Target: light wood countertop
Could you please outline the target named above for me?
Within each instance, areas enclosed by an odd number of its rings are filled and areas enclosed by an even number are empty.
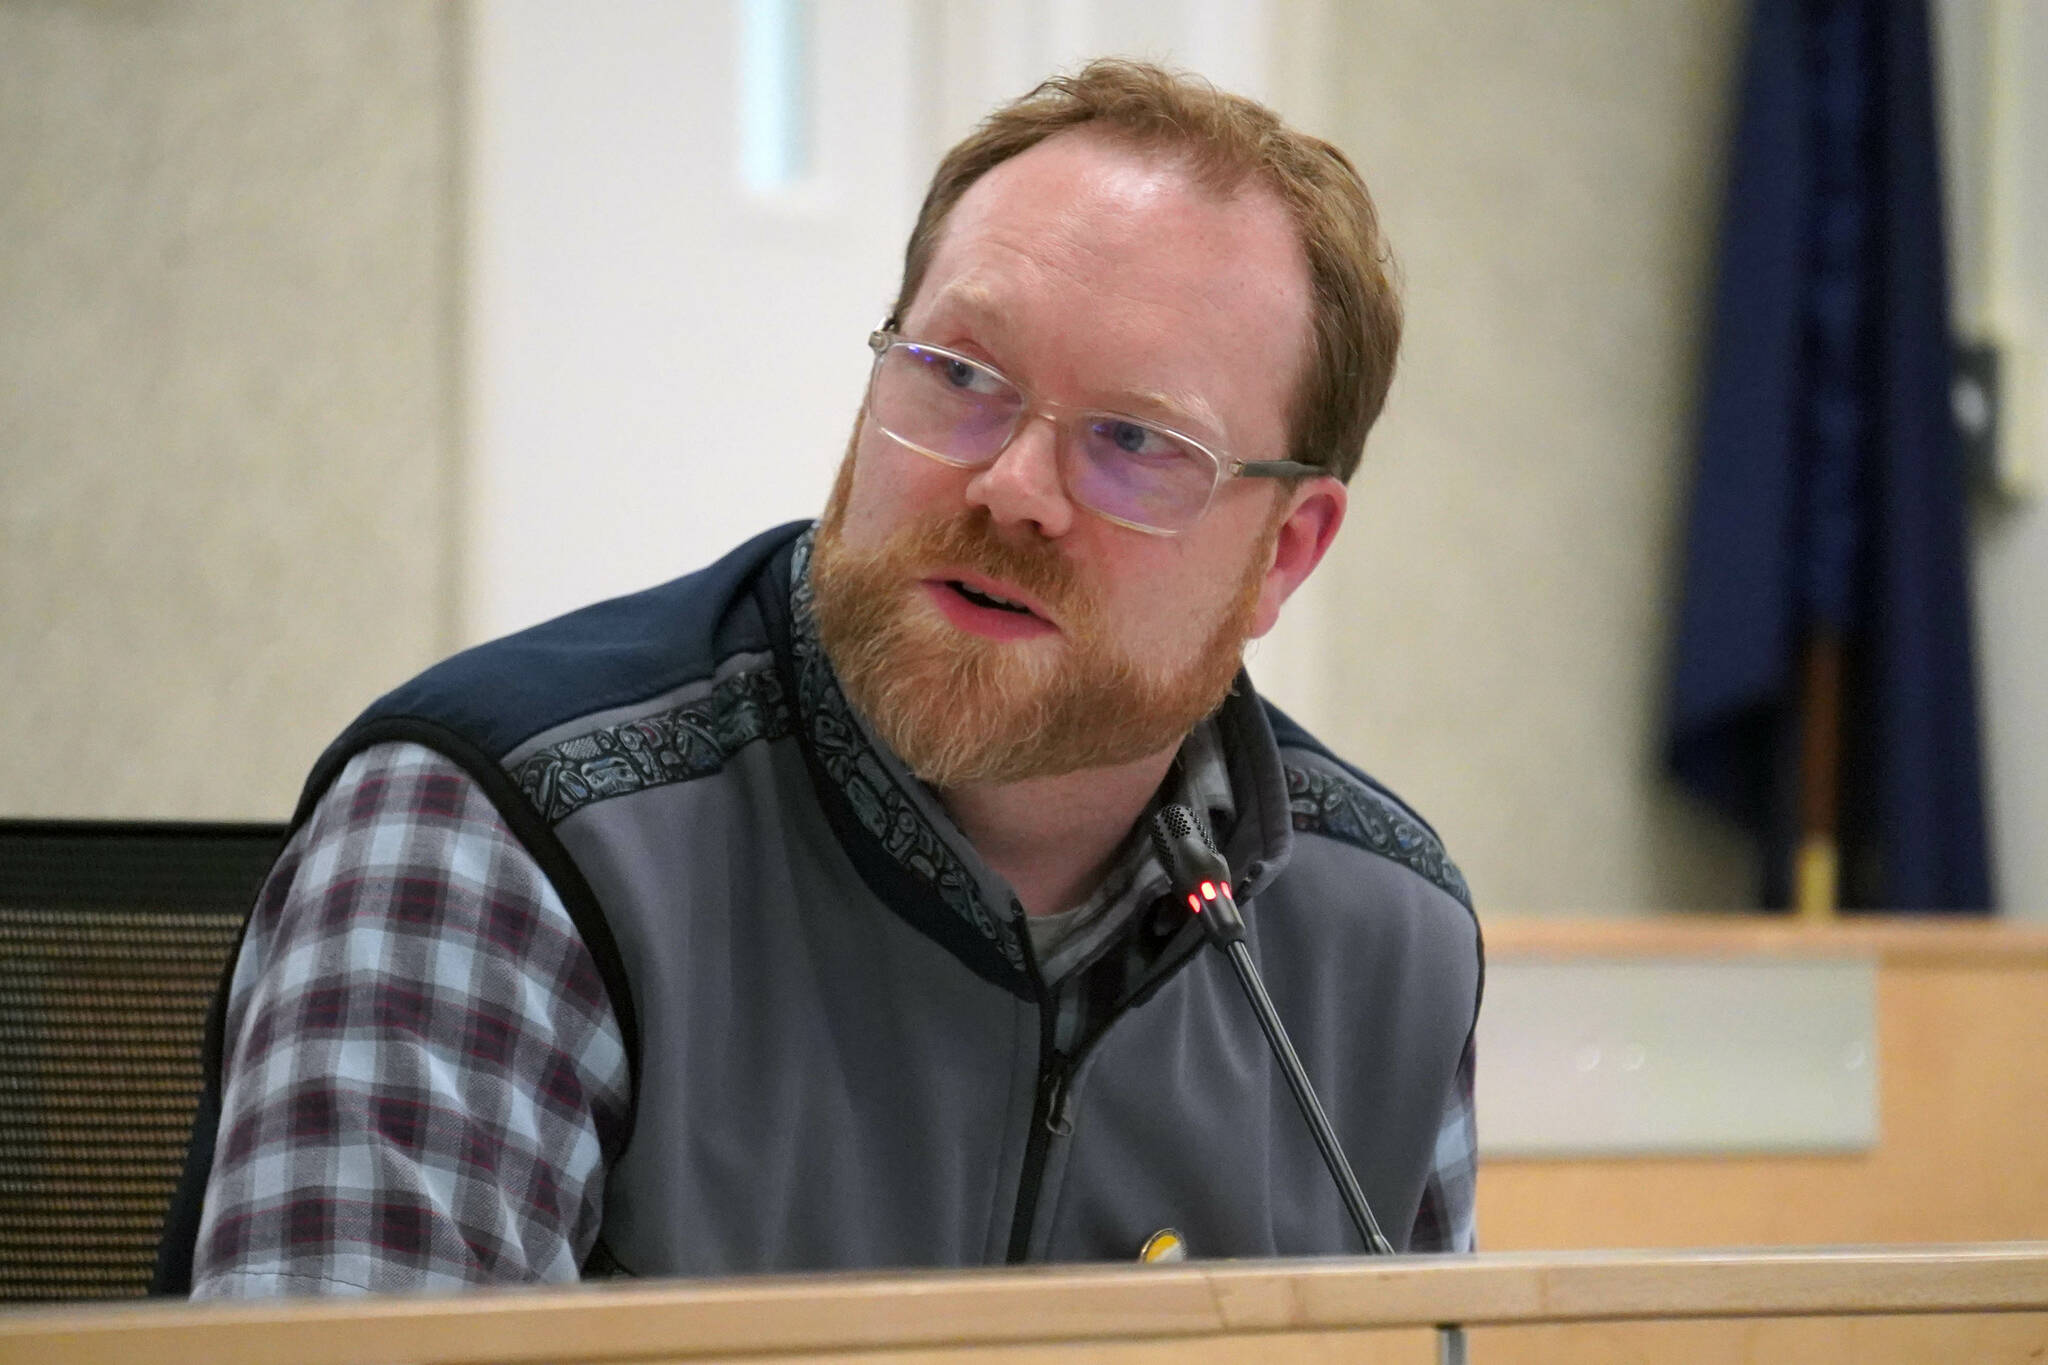
[[[2048,968],[2048,925],[1976,917],[1848,915],[1831,924],[1808,925],[1787,916],[1720,914],[1665,914],[1636,918],[1589,918],[1496,914],[1481,918],[1489,960],[1539,958],[1856,957],[1894,965],[1971,965]]]
[[[1917,1247],[1626,1253],[1543,1253],[1106,1267],[1052,1266],[1012,1270],[740,1280],[479,1293],[452,1299],[391,1298],[38,1310],[0,1314],[0,1360],[62,1365],[141,1360],[157,1365],[396,1365],[400,1362],[685,1360],[705,1357],[1174,1339],[1483,1324],[1571,1323],[1831,1315],[2037,1312],[2048,1308],[2048,1242]]]

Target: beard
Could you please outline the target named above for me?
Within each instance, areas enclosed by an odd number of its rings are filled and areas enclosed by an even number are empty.
[[[1153,672],[1118,647],[1103,602],[1054,541],[1008,541],[996,534],[986,508],[967,508],[945,521],[904,528],[870,551],[849,549],[841,536],[853,464],[850,451],[816,536],[810,569],[820,638],[846,696],[916,776],[936,789],[1013,782],[1129,763],[1171,749],[1223,702],[1237,674],[1279,524],[1275,518],[1215,627],[1186,668]],[[1023,642],[998,641],[958,629],[925,600],[919,583],[940,568],[981,572],[1030,593],[1060,622],[1061,635]]]

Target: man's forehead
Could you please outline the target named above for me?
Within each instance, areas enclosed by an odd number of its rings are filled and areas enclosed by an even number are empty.
[[[1010,339],[1012,310],[1004,305],[999,288],[978,274],[956,275],[929,295],[917,312],[930,325],[967,329],[978,339],[1001,352]],[[1190,434],[1216,439],[1224,435],[1224,424],[1212,405],[1202,394],[1170,382],[1140,383],[1120,388],[1121,403],[1135,414],[1161,420]]]
[[[1248,182],[1224,194],[1185,159],[1076,129],[1056,136],[993,169],[963,195],[943,227],[904,324],[962,330],[994,348],[1044,319],[1049,296],[1061,299],[1060,327],[1108,342],[1128,325],[1142,344],[1116,350],[1134,369],[1117,376],[1117,392],[1136,408],[1212,438],[1229,434],[1207,397],[1182,386],[1184,366],[1148,364],[1190,347],[1237,352],[1242,364],[1292,374],[1305,362],[1311,342],[1309,273],[1293,218],[1274,191]],[[1162,314],[1177,325],[1162,333]]]
[[[1050,239],[1098,234],[1121,225],[1143,232],[1154,215],[1186,219],[1190,211],[1221,210],[1254,220],[1274,237],[1298,246],[1298,235],[1291,215],[1275,189],[1251,174],[1225,181],[1186,151],[1143,143],[1087,126],[1065,130],[990,168],[960,195],[941,230],[939,245],[958,232],[1020,219]]]

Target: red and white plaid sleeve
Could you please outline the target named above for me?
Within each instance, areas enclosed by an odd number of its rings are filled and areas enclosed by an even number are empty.
[[[605,1166],[623,1134],[630,1078],[620,1031],[594,963],[554,889],[478,787],[453,763],[422,747],[392,743],[367,750],[349,763],[281,857],[259,897],[231,985],[224,1050],[222,1119],[195,1252],[193,1297],[438,1290],[479,1284],[574,1280],[598,1233]]]
[[[1436,1143],[1433,1165],[1412,1229],[1408,1249],[1411,1253],[1440,1252],[1467,1253],[1476,1251],[1476,1196],[1477,1150],[1474,1093],[1475,1063],[1473,1040],[1468,1037],[1445,1107]]]

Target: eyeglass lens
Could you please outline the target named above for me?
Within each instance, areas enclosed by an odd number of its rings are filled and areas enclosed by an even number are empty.
[[[898,341],[883,352],[875,370],[869,415],[887,434],[934,458],[966,468],[990,464],[1009,441],[1026,409],[1025,396],[1012,384],[988,368],[935,349]],[[1068,493],[1080,503],[1117,520],[1161,530],[1181,529],[1201,514],[1216,482],[1216,464],[1210,456],[1163,429],[1113,414],[1084,413],[1063,426],[1061,466]]]

